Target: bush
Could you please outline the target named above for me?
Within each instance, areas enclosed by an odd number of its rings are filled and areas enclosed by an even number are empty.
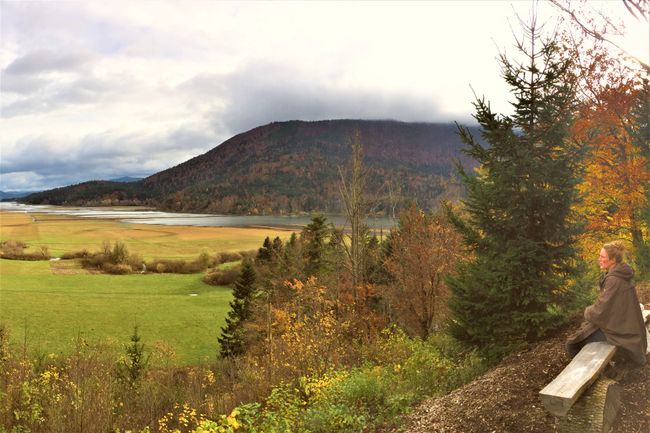
[[[1,243],[0,245],[3,255],[18,255],[22,254],[24,249],[28,247],[26,244],[20,241],[8,240]]]
[[[184,260],[154,260],[154,261],[146,263],[146,267],[148,271],[160,273],[177,273],[181,274],[198,273],[202,271],[203,269],[200,263],[194,262],[189,263]]]
[[[9,240],[1,243],[0,246],[0,251],[3,258],[17,260],[49,260],[50,258],[49,250],[47,246],[41,246],[38,252],[24,253],[27,246],[26,244],[20,241]]]
[[[104,264],[110,263],[109,261],[109,257],[103,253],[92,253],[82,258],[81,263],[83,267],[88,268],[92,268],[103,269]]]
[[[243,259],[252,259],[256,257],[257,255],[257,250],[243,250],[238,253],[242,258]]]
[[[217,254],[216,260],[217,264],[220,264],[229,262],[233,262],[242,260],[242,255],[236,252],[222,252]]]
[[[116,241],[110,253],[110,261],[114,264],[125,264],[129,257],[128,248],[124,243],[120,241]]]
[[[119,264],[105,263],[102,268],[106,273],[117,275],[121,275],[130,274],[132,271],[131,267],[127,264]]]
[[[221,286],[227,286],[232,285],[236,281],[240,274],[241,266],[237,265],[230,268],[217,270],[211,272],[207,274],[203,277],[203,281],[207,284]]]
[[[333,432],[360,433],[364,431],[368,423],[366,418],[362,415],[356,414],[354,408],[340,404],[333,404],[331,405],[323,405],[307,408],[304,414],[301,424],[304,430],[313,433],[329,433]]]
[[[91,254],[85,249],[79,251],[69,252],[64,253],[61,257],[62,260],[77,259],[82,259],[86,258]]]

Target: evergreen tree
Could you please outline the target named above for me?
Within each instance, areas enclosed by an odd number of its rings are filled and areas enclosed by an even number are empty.
[[[476,175],[467,174],[459,164],[458,168],[468,194],[464,203],[467,216],[463,217],[449,209],[450,219],[461,234],[472,258],[459,268],[458,275],[447,280],[451,290],[452,333],[458,338],[483,348],[485,354],[498,356],[558,324],[558,313],[566,295],[567,277],[574,272],[574,240],[580,229],[572,221],[571,207],[576,198],[574,171],[578,162],[576,152],[567,139],[573,104],[573,81],[568,71],[569,61],[560,58],[554,39],[541,41],[534,20],[525,30],[531,49],[526,49],[521,41],[516,46],[526,60],[520,64],[513,63],[503,54],[500,58],[504,78],[514,93],[514,114],[510,116],[496,115],[481,97],[474,103],[484,145],[472,136],[467,128],[459,127],[460,136],[468,147],[465,152],[477,160],[480,166]]]
[[[251,260],[244,261],[239,279],[235,283],[233,291],[233,299],[230,303],[231,309],[226,318],[226,324],[221,331],[221,335],[218,339],[220,346],[220,356],[223,358],[241,355],[245,352],[244,322],[250,318],[251,312],[251,304],[256,291],[256,273]]]
[[[271,260],[272,254],[272,245],[269,237],[267,236],[263,242],[263,246],[258,249],[258,253],[257,254],[256,259],[263,261],[267,261]]]
[[[304,228],[302,233],[304,241],[304,253],[306,261],[305,268],[306,275],[318,275],[323,269],[325,265],[326,251],[326,241],[330,234],[331,230],[327,223],[327,218],[322,215],[317,215],[312,217],[312,221]]]
[[[138,332],[138,326],[135,326],[133,333],[130,339],[131,343],[125,349],[126,357],[119,362],[118,367],[118,378],[125,383],[132,387],[135,387],[138,381],[142,376],[148,365],[149,360],[149,356],[145,354],[144,345]]]
[[[634,107],[632,111],[632,118],[626,123],[632,138],[632,143],[639,155],[643,157],[645,161],[645,169],[650,171],[650,83],[646,77],[640,84],[638,89],[634,97]],[[636,271],[641,278],[645,278],[650,277],[650,185],[646,184],[640,187],[644,188],[645,201],[644,205],[639,208],[637,213],[634,217],[638,222],[631,235],[635,254],[635,259]]]
[[[278,237],[276,236],[273,241],[271,246],[273,255],[274,258],[281,257],[283,253],[284,247],[282,240]]]

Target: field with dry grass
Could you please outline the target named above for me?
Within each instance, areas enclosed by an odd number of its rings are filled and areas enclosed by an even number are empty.
[[[56,257],[68,252],[86,249],[91,251],[100,249],[104,241],[113,242],[118,240],[126,244],[130,251],[140,254],[144,259],[192,259],[205,251],[212,253],[258,249],[266,236],[288,238],[291,232],[283,229],[261,228],[169,226],[125,223],[116,220],[74,217],[70,216],[46,214],[30,214],[14,212],[0,212],[0,241],[12,240],[24,242],[34,250],[46,245],[51,255]]]

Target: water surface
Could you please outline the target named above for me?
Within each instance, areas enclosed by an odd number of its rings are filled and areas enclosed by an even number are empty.
[[[20,204],[15,202],[0,202],[0,211],[20,212],[38,214],[44,214],[67,215],[86,218],[115,219],[126,223],[185,226],[222,227],[271,227],[294,228],[305,226],[311,222],[311,216],[275,216],[199,214],[164,212],[141,208],[111,207],[76,207]],[[365,224],[374,229],[388,229],[396,225],[395,221],[390,218],[368,218]],[[326,215],[328,221],[339,227],[347,227],[346,219],[339,215]]]

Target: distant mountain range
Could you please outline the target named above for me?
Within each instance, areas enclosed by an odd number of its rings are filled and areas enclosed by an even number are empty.
[[[19,201],[35,204],[80,205],[148,205],[163,210],[190,212],[252,214],[291,214],[307,212],[340,212],[339,169],[346,170],[351,160],[351,138],[357,130],[360,134],[367,173],[367,190],[378,198],[373,209],[376,213],[387,213],[407,201],[415,201],[423,208],[434,207],[442,195],[458,196],[460,188],[451,180],[455,172],[454,161],[458,160],[468,168],[473,163],[459,151],[463,147],[454,124],[400,122],[396,121],[329,120],[309,122],[299,121],[274,122],[235,136],[204,154],[146,178],[130,182],[94,181],[29,195]],[[476,127],[471,133],[479,135]]]
[[[9,201],[14,200],[28,196],[32,194],[40,193],[42,191],[0,191],[0,201]],[[110,182],[127,183],[132,182],[136,182],[141,180],[144,178],[136,177],[125,176],[119,178],[111,179]]]
[[[34,191],[0,191],[0,201],[6,200],[10,200],[28,196],[29,195],[34,193]]]

